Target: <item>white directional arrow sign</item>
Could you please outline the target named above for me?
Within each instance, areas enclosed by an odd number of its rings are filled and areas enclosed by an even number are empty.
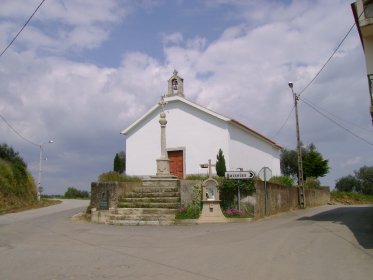
[[[226,172],[225,173],[225,177],[228,179],[249,179],[253,178],[255,174],[254,173],[253,171],[228,171]]]

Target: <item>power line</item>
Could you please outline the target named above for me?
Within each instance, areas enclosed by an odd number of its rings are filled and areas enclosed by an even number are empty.
[[[338,50],[350,33],[356,24],[356,21],[350,28],[346,34],[331,55],[324,64],[321,68],[316,74],[312,80],[300,91],[299,96],[312,84],[323,70],[327,65]],[[365,11],[365,10],[367,7],[366,5],[363,10],[358,17],[359,20],[361,16],[362,16]]]
[[[338,119],[343,122],[344,122],[349,125],[353,126],[359,129],[367,131],[371,133],[372,133],[372,130],[370,129],[365,128],[357,124],[344,119],[338,116],[315,104],[311,102],[311,101],[304,98],[302,99],[305,101],[306,101],[311,104],[315,107],[321,110],[337,119]]]
[[[333,119],[328,116],[317,108],[303,99],[302,98],[298,98],[311,108],[329,120],[352,135],[368,144],[373,146],[373,143],[369,141],[357,134],[353,132],[349,129],[343,126]]]
[[[11,41],[0,54],[0,58],[7,50],[14,42],[18,37],[23,30],[27,25],[35,14],[45,1],[46,0],[42,0],[40,4],[37,7],[32,14],[25,23],[19,31]]]
[[[350,28],[347,33],[342,40],[338,45],[337,47],[321,68],[316,74],[312,80],[300,91],[299,96],[313,83],[320,74],[330,61],[336,53],[345,40],[348,36],[354,27],[355,26],[355,22]]]
[[[278,130],[271,138],[275,138],[280,132],[287,123],[291,115],[294,110],[295,106],[293,106],[291,110],[286,119],[282,125]]]
[[[0,117],[7,125],[7,126],[21,138],[27,142],[31,144],[39,147],[40,145],[33,142],[25,137],[14,128],[0,113]]]
[[[34,11],[22,27],[19,31],[11,41],[0,54],[0,57],[4,55],[5,53],[9,48],[15,41],[36,13],[45,1],[46,0],[42,0],[41,2]],[[0,114],[0,117],[7,125],[12,131],[25,141],[31,144],[39,147],[40,145],[36,143],[33,142],[25,137],[12,126],[5,118],[5,117]]]

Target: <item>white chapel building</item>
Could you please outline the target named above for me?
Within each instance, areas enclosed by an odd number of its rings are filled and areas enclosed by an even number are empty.
[[[225,158],[227,171],[236,171],[241,168],[246,171],[250,170],[258,173],[262,167],[269,167],[274,175],[280,175],[280,159],[281,147],[273,141],[241,123],[235,120],[212,111],[185,98],[184,93],[183,80],[175,70],[168,82],[168,91],[164,99],[165,103],[164,108],[167,120],[166,131],[166,146],[168,157],[170,161],[170,173],[182,179],[191,174],[206,174],[207,170],[201,168],[200,164],[206,164],[210,158],[214,164],[219,150],[222,149]],[[161,144],[159,117],[162,105],[156,104],[147,112],[133,123],[120,133],[126,136],[126,174],[140,176],[154,176],[157,170],[156,159],[160,158],[161,152],[160,148]]]

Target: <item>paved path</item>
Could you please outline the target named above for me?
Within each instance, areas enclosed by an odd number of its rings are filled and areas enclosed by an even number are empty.
[[[99,225],[82,222],[73,222],[69,218],[83,209],[88,201],[68,201],[60,205],[19,213],[0,216],[0,280],[25,279],[157,279],[253,279],[257,280],[282,279],[314,279],[369,280],[373,279],[373,207],[369,206],[349,207],[341,206],[328,206],[297,211],[254,222],[241,224],[176,226],[134,226],[130,227]]]

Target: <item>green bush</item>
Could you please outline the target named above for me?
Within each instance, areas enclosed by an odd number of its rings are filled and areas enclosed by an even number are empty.
[[[99,176],[99,182],[136,182],[141,181],[141,178],[134,176],[127,176],[114,171],[111,171],[104,173]]]
[[[320,182],[317,178],[313,177],[307,177],[304,183],[305,188],[313,189],[320,188]]]
[[[175,216],[176,219],[198,219],[200,215],[201,209],[201,194],[202,190],[200,186],[194,186],[193,189],[193,199],[191,204],[190,204],[186,207],[181,207],[177,209],[177,212]]]
[[[234,201],[235,196],[238,192],[239,187],[241,196],[249,195],[255,192],[255,183],[254,179],[243,180],[233,179],[220,178],[218,181],[219,182],[218,187],[220,191],[220,193],[221,205],[223,209],[233,208],[237,208],[237,206],[235,202]]]
[[[226,164],[224,155],[222,150],[220,148],[217,155],[216,168],[216,172],[219,177],[223,177],[225,176],[226,168]]]
[[[69,199],[80,198],[88,198],[89,196],[89,192],[87,191],[82,191],[77,189],[73,187],[69,187],[66,192],[65,191],[64,197]]]
[[[198,219],[200,215],[200,207],[196,207],[198,206],[191,204],[184,208],[185,207],[178,208],[175,217],[177,219]]]
[[[253,179],[242,180],[236,179],[232,179],[220,178],[218,187],[220,191],[225,192],[231,192],[236,193],[239,187],[241,193],[250,194],[254,192],[255,192],[255,183]]]
[[[293,186],[294,185],[294,181],[293,177],[287,176],[273,176],[269,181],[269,182],[281,185],[289,186]]]
[[[208,179],[208,175],[204,174],[190,174],[186,176],[186,180],[200,180],[202,181]]]

